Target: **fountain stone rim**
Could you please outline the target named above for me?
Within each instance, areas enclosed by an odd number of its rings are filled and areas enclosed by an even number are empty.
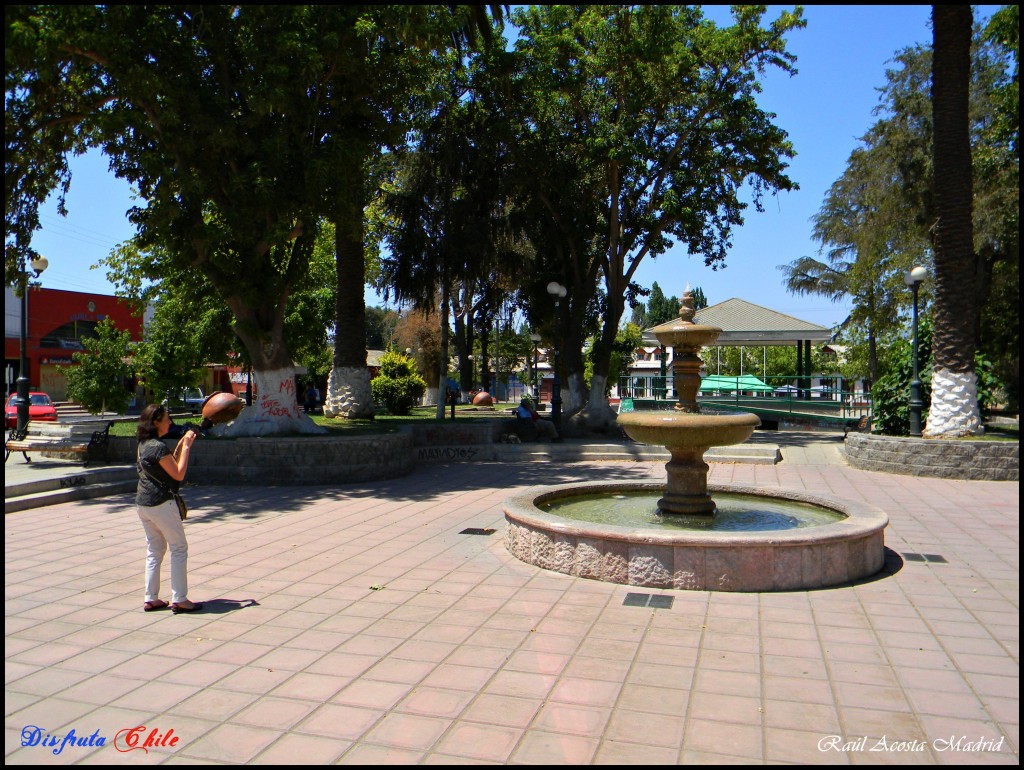
[[[686,531],[663,531],[569,520],[540,510],[535,504],[554,498],[597,493],[664,491],[665,485],[652,482],[598,482],[532,488],[505,500],[506,548],[516,558],[541,568],[603,582],[681,590],[731,591],[752,593],[816,589],[845,584],[875,575],[884,568],[884,529],[890,520],[884,511],[866,503],[781,487],[766,488],[735,484],[709,484],[710,491],[812,503],[845,515],[842,521],[800,529],[750,532]]]
[[[709,492],[754,496],[815,505],[843,515],[844,519],[833,523],[789,530],[765,530],[752,532],[699,530],[655,530],[572,520],[541,510],[537,505],[552,500],[593,494],[623,492],[664,492],[665,484],[656,482],[593,482],[533,487],[507,499],[505,503],[506,518],[528,526],[570,536],[649,544],[701,546],[757,547],[767,545],[790,545],[821,544],[854,539],[883,530],[889,524],[889,517],[884,511],[870,504],[787,488],[768,488],[750,485],[721,483],[708,485]]]

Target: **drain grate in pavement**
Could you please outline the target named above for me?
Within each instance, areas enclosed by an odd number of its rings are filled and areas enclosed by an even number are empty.
[[[902,558],[906,561],[938,563],[948,563],[946,558],[937,554],[926,554],[920,553],[906,552],[901,554]]]
[[[671,609],[675,598],[671,596],[645,594],[639,593],[627,593],[622,606],[628,606],[647,607],[659,609]]]
[[[483,535],[485,536],[493,534],[496,530],[495,529],[479,528],[467,528],[459,532],[459,534],[476,535]]]

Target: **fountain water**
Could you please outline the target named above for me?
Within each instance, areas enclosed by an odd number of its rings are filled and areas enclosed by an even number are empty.
[[[711,447],[743,443],[760,423],[755,414],[702,411],[696,400],[701,381],[699,349],[715,342],[723,330],[694,323],[693,295],[686,289],[679,317],[652,330],[661,344],[674,347],[674,379],[679,401],[672,410],[638,411],[620,414],[618,422],[635,441],[666,446],[670,453],[666,484],[585,484],[536,489],[508,500],[506,504],[506,547],[520,559],[548,569],[611,582],[682,589],[761,591],[815,588],[859,579],[878,572],[884,562],[883,531],[889,520],[884,512],[863,504],[799,492],[728,485],[708,486],[704,452]],[[620,507],[619,500],[643,492],[661,495],[651,515],[674,519],[672,527],[652,527],[644,523],[650,516],[619,524],[595,522],[558,516],[559,506],[574,506],[582,498],[599,509]],[[714,529],[717,507],[710,492],[751,496],[740,502],[753,513],[740,512],[740,525]],[[770,500],[772,513],[763,515],[756,503]],[[805,504],[792,506],[780,514],[774,509],[789,502]],[[806,504],[818,510],[806,517]]]

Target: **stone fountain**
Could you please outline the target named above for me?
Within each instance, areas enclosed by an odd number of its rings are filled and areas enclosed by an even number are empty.
[[[802,491],[708,484],[704,453],[708,448],[745,442],[760,423],[756,414],[702,411],[696,400],[701,381],[699,349],[716,341],[723,330],[694,323],[693,296],[686,290],[679,318],[652,330],[661,344],[674,347],[674,376],[678,402],[673,409],[620,413],[618,421],[628,435],[639,442],[665,446],[670,453],[665,484],[623,483],[576,484],[533,489],[506,501],[506,548],[519,559],[547,569],[603,581],[664,588],[739,591],[767,591],[809,589],[855,581],[878,572],[884,564],[883,531],[889,520],[885,512],[865,504]],[[724,516],[710,493],[729,500]],[[652,495],[648,511],[644,507],[644,495]],[[618,510],[627,512],[619,521]],[[635,499],[641,500],[639,515]]]
[[[661,345],[674,347],[673,373],[678,400],[672,411],[637,411],[620,414],[617,421],[630,437],[642,443],[665,446],[673,458],[666,464],[667,475],[666,492],[657,504],[662,512],[695,515],[714,515],[716,506],[707,490],[708,465],[703,460],[704,453],[711,447],[737,444],[746,441],[760,423],[758,416],[748,413],[703,413],[696,401],[701,382],[699,350],[716,342],[723,329],[693,323],[695,312],[692,293],[687,289],[684,294],[679,318],[656,327],[652,331]]]

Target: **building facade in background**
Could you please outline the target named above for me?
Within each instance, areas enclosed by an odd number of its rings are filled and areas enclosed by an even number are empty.
[[[29,286],[27,301],[28,334],[26,351],[30,390],[47,392],[54,401],[67,401],[64,367],[74,365],[71,355],[84,349],[82,340],[94,336],[97,324],[109,316],[119,330],[127,330],[135,341],[141,341],[143,333],[143,319],[133,314],[131,306],[120,298],[104,295],[51,289]],[[7,393],[14,392],[20,371],[21,300],[9,286],[5,291],[5,373]]]

